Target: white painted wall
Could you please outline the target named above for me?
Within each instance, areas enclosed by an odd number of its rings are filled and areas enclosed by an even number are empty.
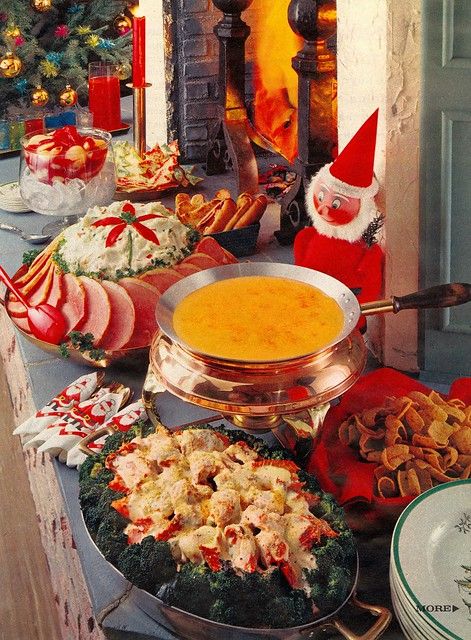
[[[384,279],[385,295],[402,295],[416,290],[418,282],[419,246],[418,240],[419,202],[419,107],[420,81],[420,0],[337,0],[338,24],[338,81],[339,143],[341,149],[370,114],[379,106],[379,116],[375,165],[375,171],[381,187],[378,199],[379,208],[385,213],[385,243],[386,261]],[[394,316],[390,314],[369,322],[369,344],[386,365],[409,371],[417,371],[417,343],[418,337],[417,314],[414,310]]]
[[[162,0],[139,0],[140,14],[146,17],[146,80],[153,85],[146,90],[146,141],[148,147],[167,142],[166,88],[165,79],[165,69],[164,24]]]

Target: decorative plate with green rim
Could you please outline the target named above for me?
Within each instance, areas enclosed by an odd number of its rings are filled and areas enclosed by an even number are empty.
[[[454,481],[434,487],[416,498],[402,513],[395,527],[392,540],[392,563],[399,583],[420,616],[428,622],[431,627],[441,631],[442,636],[456,640],[463,640],[471,637],[471,479]]]

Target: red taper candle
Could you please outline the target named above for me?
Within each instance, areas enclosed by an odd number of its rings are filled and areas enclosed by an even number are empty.
[[[133,68],[132,81],[134,87],[143,87],[145,84],[145,17],[137,16],[133,16]]]

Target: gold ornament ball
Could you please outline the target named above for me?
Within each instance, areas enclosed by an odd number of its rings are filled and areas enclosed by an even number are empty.
[[[21,71],[23,65],[19,57],[11,52],[7,52],[5,55],[0,58],[0,73],[2,77],[7,78],[13,78],[17,76]]]
[[[21,36],[21,32],[18,26],[14,25],[8,26],[5,32],[5,36],[13,39]]]
[[[124,35],[130,31],[132,26],[132,22],[130,18],[124,14],[119,14],[115,19],[113,24],[116,31],[119,35]]]
[[[66,86],[59,95],[59,104],[63,107],[70,107],[76,104],[78,99],[78,95],[76,91],[68,84]]]
[[[50,10],[52,6],[52,0],[31,0],[31,4],[32,8],[38,12],[46,12]]]
[[[32,105],[39,107],[43,107],[48,103],[49,99],[49,93],[43,87],[39,86],[32,92],[31,97],[31,101]]]
[[[126,62],[123,63],[118,65],[117,69],[117,73],[118,77],[120,80],[124,80],[128,79],[131,75],[132,71],[132,68],[130,64]]]

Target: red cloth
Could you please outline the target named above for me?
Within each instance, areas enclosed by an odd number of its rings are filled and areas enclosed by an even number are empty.
[[[319,441],[308,464],[308,471],[317,477],[323,490],[333,494],[340,504],[356,502],[371,503],[379,507],[388,505],[392,506],[403,507],[411,501],[412,497],[404,497],[384,499],[374,495],[374,471],[376,463],[362,461],[355,450],[340,443],[338,439],[338,427],[351,414],[358,413],[367,408],[381,405],[386,396],[403,396],[414,390],[430,393],[430,389],[411,377],[389,368],[383,368],[361,377],[357,383],[343,395],[339,404],[329,410],[321,430]],[[460,398],[465,403],[471,403],[471,378],[462,378],[455,381],[451,386],[448,398]]]
[[[312,227],[306,227],[297,234],[294,241],[294,256],[295,264],[325,273],[337,279],[351,289],[362,289],[357,297],[360,302],[374,301],[381,297],[382,288],[383,251],[379,245],[375,244],[369,248],[363,240],[353,242],[324,236]]]

